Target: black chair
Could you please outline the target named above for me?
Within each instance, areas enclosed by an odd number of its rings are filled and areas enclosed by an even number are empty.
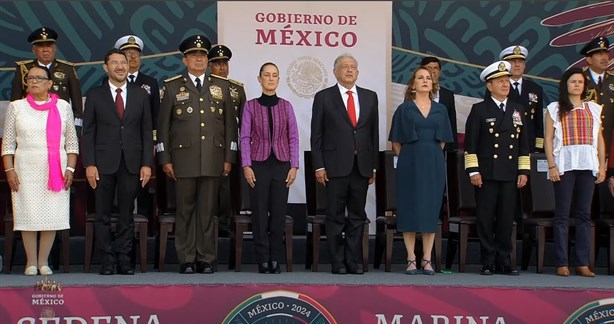
[[[392,250],[394,239],[397,238],[403,240],[402,236],[394,235],[397,231],[396,226],[396,179],[395,156],[393,151],[387,150],[379,153],[379,166],[377,171],[376,192],[377,215],[383,215],[376,218],[377,229],[376,232],[376,244],[374,256],[374,268],[378,270],[382,259],[383,251],[385,251],[385,271],[390,273],[392,261]],[[435,236],[434,246],[435,258],[435,271],[439,272],[441,268],[442,232],[442,223],[439,219],[437,229]]]
[[[13,230],[13,219],[11,199],[11,195],[8,184],[4,178],[0,182],[0,196],[7,202],[3,217],[5,238],[4,245],[4,250],[3,269],[5,273],[11,273],[13,262],[13,256],[15,253],[16,246],[15,242],[18,238]],[[60,235],[62,248],[63,270],[64,274],[69,272],[69,262],[70,256],[69,249],[70,229],[58,231]],[[51,251],[54,271],[55,270],[59,269],[59,257],[60,251],[57,247],[57,235],[56,240]]]
[[[600,208],[599,212],[599,216],[595,221],[599,235],[597,242],[601,242],[603,244],[598,244],[596,248],[596,253],[597,255],[600,246],[605,246],[608,254],[608,274],[610,275],[614,274],[614,199],[608,188],[607,184],[597,185],[599,197],[599,204]]]
[[[457,150],[456,152],[448,154],[448,162],[447,166],[448,172],[448,202],[450,218],[449,219],[450,228],[447,253],[446,268],[451,268],[451,264],[455,256],[457,243],[459,246],[459,272],[465,272],[465,268],[469,236],[471,228],[475,227],[477,218],[475,215],[476,202],[475,197],[475,189],[470,180],[469,175],[465,172],[464,157],[464,151]],[[512,232],[512,240],[511,265],[516,267],[516,245],[517,225],[514,221]]]
[[[524,213],[525,215],[523,220],[525,229],[523,240],[523,255],[521,269],[527,270],[532,251],[533,244],[537,246],[537,273],[542,273],[543,269],[546,239],[546,229],[552,229],[553,225],[553,218],[555,209],[554,188],[552,182],[548,179],[546,170],[542,170],[538,169],[538,164],[547,163],[545,153],[536,153],[531,155],[530,159],[531,163],[531,169],[528,184],[521,190],[523,199]],[[595,229],[594,222],[591,225],[591,247],[590,268],[594,270],[594,253],[595,249],[594,245]],[[575,227],[574,217],[570,217],[569,222],[569,227]]]
[[[88,195],[88,206],[86,216],[85,239],[85,246],[84,269],[85,272],[90,272],[95,239],[94,230],[96,216],[95,211],[95,195],[93,189],[91,189]],[[140,268],[141,272],[145,273],[147,269],[147,248],[148,226],[149,221],[147,217],[139,214],[134,214],[134,224],[135,238],[139,239],[134,241],[139,243],[140,257]],[[116,232],[119,219],[119,214],[113,212],[110,219],[111,225],[111,231]],[[132,248],[132,260],[136,260],[136,249]]]
[[[176,216],[176,198],[175,181],[168,178],[165,174],[159,173],[156,184],[156,201],[159,226],[156,246],[158,247],[156,258],[159,272],[163,272],[165,267],[168,242],[169,239],[174,239]],[[216,235],[214,242],[216,254],[216,262],[212,265],[217,272],[218,258],[217,259],[219,241]],[[218,221],[216,216],[214,219],[214,233],[218,234]]]
[[[308,229],[307,234],[305,268],[311,268],[312,272],[317,272],[319,263],[320,240],[323,238],[322,233],[325,229],[326,211],[327,205],[325,187],[318,183],[315,178],[313,171],[313,165],[310,151],[304,151],[305,171],[306,200]],[[363,272],[368,272],[369,234],[369,227],[370,221],[367,219],[364,224],[362,246]]]
[[[243,240],[247,237],[246,233],[252,231],[252,215],[249,193],[249,186],[243,176],[241,176],[240,191],[240,201],[241,203],[238,214],[234,215],[231,220],[231,224],[234,224],[234,230],[230,232],[232,245],[234,247],[234,268],[236,273],[241,271],[243,248]],[[286,272],[292,272],[293,258],[293,234],[294,220],[291,216],[287,215],[285,219],[284,233],[284,237],[286,260]],[[232,263],[229,263],[229,268],[232,268]]]

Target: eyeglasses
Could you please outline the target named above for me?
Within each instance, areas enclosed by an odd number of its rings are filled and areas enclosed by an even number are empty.
[[[128,62],[126,61],[110,61],[106,64],[109,65],[115,66],[120,65],[124,65],[122,66],[128,65]]]
[[[141,55],[141,53],[137,51],[124,51],[124,54],[128,57],[140,57]]]
[[[25,79],[30,82],[34,82],[36,83],[45,81],[49,80],[49,78],[41,76],[29,76]]]

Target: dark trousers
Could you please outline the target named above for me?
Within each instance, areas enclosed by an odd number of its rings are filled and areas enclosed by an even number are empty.
[[[329,181],[326,185],[327,207],[325,228],[327,236],[327,241],[330,259],[333,267],[340,267],[344,262],[353,262],[357,264],[362,264],[362,239],[364,228],[364,223],[367,218],[365,210],[367,192],[369,179],[360,175],[356,159],[355,158],[353,169],[350,175],[346,177],[329,177]],[[345,233],[345,240],[342,234]]]
[[[175,229],[175,244],[179,263],[202,261],[213,265],[216,257],[215,242],[217,235],[214,230],[214,211],[216,208],[218,193],[218,177],[195,177],[193,178],[178,178],[176,184],[177,211]]]
[[[287,202],[289,189],[286,186],[286,180],[290,167],[290,163],[278,161],[272,154],[266,161],[262,162],[253,161],[252,167],[257,181],[255,187],[250,189],[250,201],[252,212],[252,222],[256,257],[258,264],[270,261],[280,261],[283,255],[282,245],[287,207]]]
[[[238,167],[233,167],[230,176],[222,176],[219,178],[218,199],[218,205],[217,209],[215,213],[218,219],[218,227],[220,232],[228,232],[230,229],[230,221],[232,213],[233,213],[231,201],[232,200],[231,191],[231,180],[234,175],[237,171]]]
[[[592,199],[595,186],[594,182],[595,178],[590,170],[575,170],[573,171],[567,171],[561,176],[559,182],[554,182],[555,206],[555,212],[553,230],[556,260],[556,267],[568,266],[568,237],[570,209],[573,201],[575,206],[574,215],[575,213],[575,262],[577,266],[588,266],[590,257],[590,221]]]
[[[517,192],[516,181],[496,181],[484,180],[481,188],[476,188],[476,201],[477,231],[480,242],[481,252],[481,261],[482,265],[510,266],[511,262],[510,255],[512,250],[511,237],[512,233],[514,216],[517,202],[516,198]]]
[[[97,248],[102,254],[102,262],[106,264],[113,264],[117,261],[123,264],[129,264],[134,234],[134,224],[133,207],[138,188],[140,187],[139,174],[133,174],[128,171],[123,155],[122,156],[119,167],[116,173],[110,174],[99,174],[100,179],[95,190],[96,209],[95,230],[96,244]],[[115,240],[111,231],[111,217],[113,206],[113,202],[117,190],[117,197],[119,218]]]

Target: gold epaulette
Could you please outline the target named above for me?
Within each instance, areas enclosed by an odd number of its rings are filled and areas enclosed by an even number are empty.
[[[165,83],[178,79],[182,77],[182,75],[177,75],[168,79],[164,80]]]
[[[214,74],[210,74],[210,77],[212,77],[220,79],[227,81],[230,79]]]
[[[470,154],[467,152],[464,153],[465,169],[476,168],[480,167],[479,166],[478,161],[477,154]]]
[[[71,66],[73,66],[74,68],[75,64],[74,63],[64,60],[56,59],[56,61],[57,61],[64,64]]]
[[[236,80],[230,79],[228,79],[229,82],[239,86],[242,87],[245,85],[241,82]]]
[[[543,148],[544,143],[544,139],[542,138],[537,137],[535,141],[535,147],[541,149]]]
[[[606,71],[609,75],[614,76],[614,72],[612,71]]]
[[[31,59],[30,60],[26,60],[18,61],[14,62],[18,65],[24,65],[30,63],[31,63],[35,60]]]
[[[518,161],[518,169],[521,170],[530,170],[530,157],[528,156],[519,156]]]

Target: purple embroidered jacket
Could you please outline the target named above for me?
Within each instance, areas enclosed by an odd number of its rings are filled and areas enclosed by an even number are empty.
[[[243,167],[252,165],[252,161],[264,161],[268,159],[270,155],[272,144],[274,156],[280,161],[290,161],[291,167],[299,168],[299,141],[298,128],[294,112],[291,103],[284,99],[280,98],[278,104],[272,107],[273,133],[273,142],[270,138],[269,115],[269,108],[261,105],[255,98],[245,103],[241,124],[240,137],[241,158]]]

